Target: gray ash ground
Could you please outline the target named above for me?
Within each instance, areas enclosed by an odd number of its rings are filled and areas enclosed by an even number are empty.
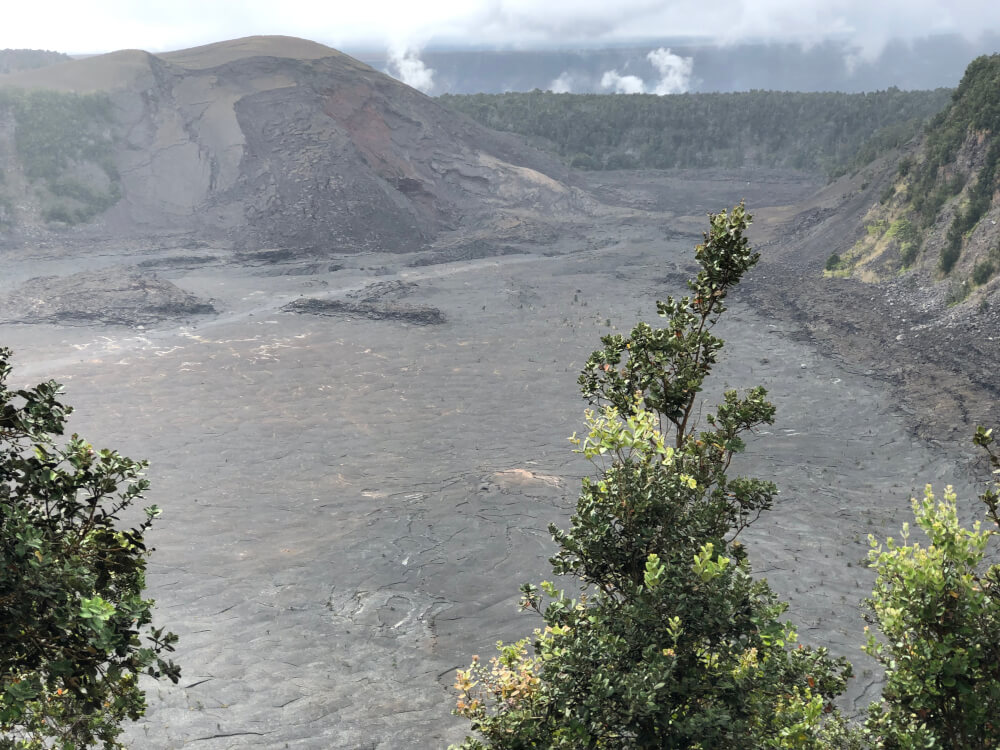
[[[0,341],[15,348],[15,376],[25,383],[52,376],[66,384],[67,401],[77,407],[69,426],[95,443],[151,460],[149,501],[165,509],[151,536],[150,593],[157,601],[157,622],[179,632],[180,686],[150,684],[148,717],[129,731],[134,748],[439,748],[460,738],[467,725],[451,716],[453,673],[475,654],[488,656],[497,640],[529,635],[539,620],[516,610],[518,584],[551,578],[547,560],[554,550],[546,524],[567,522],[581,478],[593,469],[565,440],[583,423],[575,378],[601,335],[655,316],[655,299],[684,292],[683,277],[705,218],[680,213],[589,227],[583,248],[573,238],[536,253],[411,268],[408,256],[336,258],[341,270],[309,275],[261,275],[260,268],[224,263],[174,269],[173,283],[201,299],[214,299],[219,316],[139,332],[125,327],[1,326]],[[954,451],[922,442],[913,431],[924,415],[902,411],[896,387],[852,362],[828,355],[793,314],[760,314],[759,286],[733,307],[721,332],[728,343],[707,396],[711,402],[725,388],[765,384],[778,408],[777,424],[751,441],[738,469],[775,480],[783,491],[774,510],[757,524],[747,540],[754,566],[787,600],[804,642],[829,646],[858,665],[848,704],[859,708],[877,694],[877,673],[859,651],[863,638],[859,605],[873,578],[864,565],[867,533],[894,533],[909,514],[907,499],[927,482],[956,484],[964,498],[972,497],[958,445]],[[397,321],[291,314],[280,309],[298,298],[363,302],[370,284],[392,282],[376,289],[405,293],[405,303],[439,309],[446,323],[430,326]],[[720,208],[738,201],[746,181],[739,175],[729,182],[690,186],[664,178],[658,190],[687,192],[670,200]],[[797,189],[790,178],[774,186],[776,201]]]

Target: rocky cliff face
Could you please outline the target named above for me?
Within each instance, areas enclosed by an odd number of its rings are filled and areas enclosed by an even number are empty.
[[[553,159],[441,107],[435,101],[337,51],[312,42],[282,37],[257,37],[156,56],[140,51],[125,51],[0,77],[0,90],[56,90],[77,103],[96,93],[96,101],[109,101],[110,125],[83,114],[71,130],[107,136],[106,154],[72,153],[60,167],[62,172],[43,186],[28,173],[17,132],[20,111],[11,106],[0,119],[0,163],[9,184],[20,180],[33,200],[8,199],[4,206],[8,242],[75,226],[74,233],[98,236],[181,234],[233,242],[239,247],[283,247],[334,253],[371,250],[404,251],[421,248],[445,230],[493,221],[502,215],[586,211],[588,197],[570,184],[567,171]],[[86,175],[117,183],[102,188],[116,199],[110,208],[76,213],[80,197],[64,186],[69,183],[94,191]],[[88,159],[109,169],[87,169]]]
[[[920,137],[872,175],[878,189],[862,218],[857,241],[828,262],[829,273],[854,276],[868,282],[909,278],[911,288],[918,279],[930,307],[974,304],[985,310],[1000,293],[1000,71],[1000,54],[976,59],[970,65],[948,108],[933,120]]]

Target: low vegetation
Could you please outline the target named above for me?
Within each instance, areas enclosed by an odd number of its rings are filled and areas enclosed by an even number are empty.
[[[931,225],[946,200],[965,186],[965,175],[955,169],[956,156],[972,134],[1000,134],[1000,104],[995,93],[1000,85],[1000,55],[978,57],[969,65],[962,80],[952,96],[951,105],[933,118],[928,127],[923,157],[917,164],[904,164],[900,172],[911,175],[910,203],[924,226]],[[1000,140],[991,139],[970,203],[960,217],[956,218],[960,233],[971,227],[988,206],[997,177],[997,165],[1000,160]]]
[[[834,177],[856,169],[916,136],[924,122],[948,104],[950,91],[943,89],[911,92],[894,89],[864,94],[757,91],[721,94],[643,95],[580,95],[545,92],[461,95],[443,95],[440,101],[490,127],[538,139],[537,144],[551,149],[573,166],[584,169],[616,169],[693,167],[782,167],[825,172]]]
[[[882,700],[871,707],[866,729],[878,748],[956,748],[983,750],[1000,747],[1000,584],[1000,565],[986,565],[988,548],[1000,525],[998,483],[980,497],[986,507],[988,529],[976,522],[970,530],[959,523],[956,496],[949,486],[939,500],[928,485],[921,500],[912,500],[913,514],[926,542],[911,539],[910,528],[904,524],[899,540],[871,541],[870,561],[878,576],[869,605],[879,635],[871,633],[865,650],[884,666],[886,679]],[[1000,470],[1000,456],[994,451],[992,432],[979,427],[973,441],[988,453],[993,470]]]
[[[469,719],[473,733],[458,747],[467,750],[531,748],[701,748],[847,750],[949,747],[985,750],[1000,744],[1000,565],[986,566],[987,549],[1000,527],[1000,483],[994,482],[982,496],[990,528],[962,528],[950,487],[939,502],[929,488],[912,509],[929,543],[911,540],[906,526],[900,539],[871,540],[870,564],[878,576],[867,609],[872,629],[865,649],[886,668],[886,689],[861,723],[842,717],[833,704],[852,672],[848,663],[798,643],[795,627],[780,618],[786,607],[762,579],[755,578],[739,534],[770,508],[777,488],[764,479],[729,476],[730,460],[745,447],[742,436],[774,421],[775,409],[763,388],[726,392],[716,410],[698,424],[702,388],[724,343],[712,334],[729,292],[759,259],[743,235],[751,219],[741,207],[710,217],[711,229],[695,253],[701,268],[687,296],[656,303],[664,327],[640,323],[627,335],[609,334],[588,360],[579,384],[594,408],[586,412],[587,434],[571,441],[596,466],[596,477],[585,478],[569,529],[550,528],[558,550],[551,559],[554,575],[566,578],[572,594],[550,582],[521,586],[521,606],[542,618],[533,636],[498,646],[498,656],[456,672],[457,714]],[[974,438],[1000,473],[991,433],[981,427]]]

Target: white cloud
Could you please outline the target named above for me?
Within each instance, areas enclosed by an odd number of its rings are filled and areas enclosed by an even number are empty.
[[[586,45],[660,38],[696,37],[735,42],[747,40],[791,42],[809,44],[835,38],[856,47],[863,60],[876,57],[890,37],[909,40],[939,33],[959,33],[969,38],[1000,29],[996,0],[711,0],[550,0],[439,0],[420,4],[407,0],[367,0],[361,4],[323,0],[155,0],[52,0],[30,3],[5,0],[0,28],[0,47],[40,47],[74,52],[101,51],[133,47],[159,51],[255,34],[283,34],[306,37],[337,47],[384,47],[402,40],[414,48],[436,43],[528,47],[539,44]]]
[[[605,72],[601,79],[600,86],[619,94],[631,94],[652,93],[658,95],[663,95],[683,93],[689,91],[694,64],[693,57],[683,57],[673,53],[670,49],[661,47],[648,53],[647,58],[659,74],[659,79],[650,87],[638,75],[623,75],[613,69]]]
[[[631,75],[622,76],[617,70],[609,70],[604,73],[601,80],[601,87],[607,89],[611,89],[618,94],[640,94],[645,93],[645,85],[642,79],[637,76]]]
[[[672,53],[670,49],[662,47],[647,54],[647,58],[660,74],[660,79],[653,89],[652,94],[662,95],[683,93],[689,90],[694,62],[693,57],[682,57],[676,54]]]
[[[435,71],[427,66],[419,57],[419,52],[413,49],[396,47],[389,50],[389,73],[406,84],[425,93],[429,92],[434,86],[433,78]]]

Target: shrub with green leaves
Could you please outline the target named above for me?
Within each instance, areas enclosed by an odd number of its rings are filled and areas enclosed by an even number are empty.
[[[755,579],[738,535],[771,506],[777,488],[769,481],[729,475],[730,462],[744,447],[743,435],[773,421],[775,410],[762,387],[728,392],[703,427],[698,424],[702,388],[724,343],[711,332],[725,309],[726,296],[758,259],[744,235],[750,219],[742,205],[710,217],[711,229],[695,253],[701,268],[687,296],[656,303],[664,327],[640,323],[628,334],[602,337],[604,348],[592,353],[579,380],[584,395],[595,408],[586,412],[587,435],[572,439],[578,451],[595,464],[597,476],[585,480],[568,530],[550,529],[559,548],[551,561],[555,575],[568,577],[580,593],[571,596],[551,582],[522,586],[522,606],[539,614],[544,622],[531,638],[499,647],[499,655],[487,663],[478,660],[457,675],[457,713],[468,718],[477,736],[467,738],[460,748],[742,748],[820,748],[849,736],[831,703],[851,673],[847,663],[798,644],[794,627],[780,619],[786,607],[763,580]]]
[[[939,220],[941,210],[950,199],[963,191],[971,180],[962,202],[955,210],[947,234],[947,241],[941,252],[940,267],[944,274],[950,273],[961,255],[967,237],[989,210],[1000,183],[1000,111],[996,94],[1000,79],[1000,54],[977,57],[969,64],[948,108],[937,115],[929,122],[917,162],[911,159],[900,162],[899,175],[908,178],[908,201],[923,228],[931,227]],[[976,157],[977,166],[973,171],[958,166],[960,150],[970,147],[979,151]]]
[[[132,529],[122,524],[120,515],[141,498],[149,483],[141,476],[146,463],[132,460],[110,450],[97,450],[74,434],[63,446],[56,443],[71,409],[60,401],[61,386],[51,380],[29,389],[8,389],[10,350],[0,347],[0,749],[32,750],[51,747],[66,750],[94,746],[118,748],[122,722],[142,716],[146,700],[137,680],[141,672],[178,681],[180,669],[162,655],[172,650],[177,636],[150,627],[153,602],[143,597],[147,551],[144,538],[159,510],[154,506],[145,509],[144,519]]]
[[[995,479],[1000,472],[1000,459],[993,449],[992,431],[979,428],[974,439],[989,455],[995,480],[980,498],[987,508],[987,529],[978,521],[969,529],[959,524],[955,492],[946,487],[943,499],[938,500],[928,485],[923,499],[911,501],[916,520],[927,542],[911,541],[909,526],[904,524],[900,541],[888,537],[884,544],[871,537],[870,561],[878,576],[869,604],[872,620],[882,635],[870,634],[865,650],[883,664],[887,675],[881,703],[872,705],[867,725],[877,747],[890,749],[959,748],[966,750],[994,750],[1000,746],[1000,564],[986,565],[988,548],[1000,528],[1000,484]]]
[[[941,248],[939,260],[939,269],[946,275],[951,272],[961,256],[962,248],[962,240],[961,235],[955,233],[952,228],[948,233],[945,245]]]
[[[991,259],[986,259],[977,263],[973,269],[972,278],[975,284],[980,285],[987,283],[996,271],[996,267]]]
[[[908,268],[912,266],[916,260],[919,253],[920,246],[914,242],[905,242],[901,244],[900,251],[900,257],[903,268]]]

